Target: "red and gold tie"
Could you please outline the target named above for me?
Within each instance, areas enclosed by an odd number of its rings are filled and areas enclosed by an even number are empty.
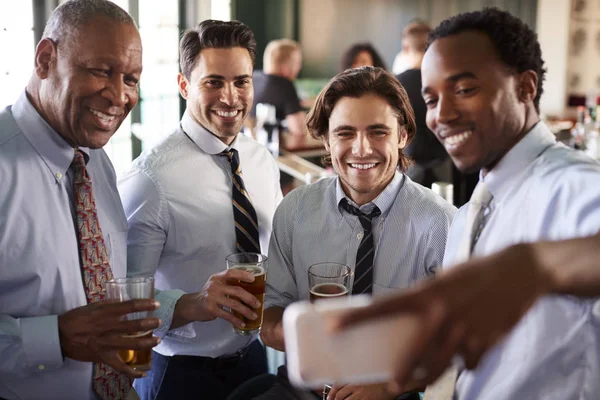
[[[105,282],[113,278],[98,216],[92,190],[92,183],[87,172],[83,153],[79,150],[75,150],[74,158],[71,165],[74,171],[74,190],[76,210],[78,239],[84,286],[88,304],[105,300]],[[131,389],[132,381],[129,377],[116,371],[106,364],[96,363],[94,367],[93,380],[93,389],[104,400],[114,400],[125,399]]]

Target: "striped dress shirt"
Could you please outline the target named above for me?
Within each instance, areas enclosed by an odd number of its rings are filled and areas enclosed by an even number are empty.
[[[265,300],[265,308],[277,306],[283,308],[294,301],[309,299],[308,279],[308,269],[310,265],[321,262],[336,262],[345,264],[354,269],[357,251],[364,231],[357,217],[342,210],[340,202],[345,196],[338,179],[338,177],[324,179],[316,183],[298,188],[287,195],[277,209],[274,219],[269,251],[269,268],[267,274],[267,290]],[[432,275],[442,265],[443,253],[450,224],[456,209],[430,190],[412,181],[406,176],[397,171],[392,181],[374,201],[359,208],[368,214],[376,204],[382,214],[373,220],[373,231],[375,247],[373,296],[381,295],[406,288],[416,281]]]

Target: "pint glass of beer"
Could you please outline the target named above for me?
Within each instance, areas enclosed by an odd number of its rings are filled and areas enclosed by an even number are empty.
[[[320,299],[334,298],[351,294],[353,271],[347,266],[342,264],[330,262],[325,262],[312,265],[308,268],[308,273],[310,296],[310,301],[313,302]]]
[[[227,284],[240,287],[256,297],[261,304],[259,309],[253,309],[258,316],[255,320],[251,320],[236,311],[232,310],[234,315],[245,323],[245,328],[240,328],[234,327],[234,332],[240,335],[250,335],[260,332],[263,318],[264,304],[264,299],[266,283],[267,256],[257,253],[236,253],[229,255],[226,259],[227,265],[227,269],[237,269],[249,272],[254,275],[255,280],[251,283],[238,280],[228,280]]]
[[[135,299],[140,299],[153,298],[154,294],[154,277],[131,277],[129,278],[116,278],[106,282],[106,286],[107,298],[115,300],[124,301]],[[151,366],[151,349],[137,350],[120,350],[119,355],[124,362],[129,366],[137,370],[150,370]],[[134,320],[146,318],[150,316],[151,312],[147,311],[130,313],[123,317],[129,320]],[[152,331],[146,331],[142,332],[134,332],[124,336],[129,337],[152,337]]]

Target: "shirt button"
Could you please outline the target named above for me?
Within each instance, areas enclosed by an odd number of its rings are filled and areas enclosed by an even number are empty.
[[[62,180],[62,176],[63,176],[61,172],[56,172],[55,177],[56,175],[56,178],[60,180],[61,178]]]
[[[363,235],[362,231],[361,233],[359,233],[356,235],[357,239],[360,239],[358,240],[362,239]]]
[[[600,300],[597,300],[594,305],[592,311],[594,315],[595,316],[599,318],[600,318]]]
[[[42,371],[45,370],[45,365],[41,364],[39,365],[38,366],[38,370]]]

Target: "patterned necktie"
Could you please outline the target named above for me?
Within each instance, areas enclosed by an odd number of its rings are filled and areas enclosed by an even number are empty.
[[[492,196],[484,182],[480,181],[474,191],[468,205],[466,220],[462,238],[454,258],[456,263],[467,261],[471,255],[473,247],[477,241],[485,223],[484,213],[491,201]],[[456,382],[458,375],[458,369],[455,365],[451,365],[436,381],[427,387],[424,396],[424,400],[448,400],[453,398]]]
[[[246,252],[261,253],[260,246],[257,216],[243,182],[238,153],[236,149],[232,149],[219,154],[227,156],[231,166],[232,176],[232,200],[235,230],[236,236],[236,246],[239,252]]]
[[[97,211],[92,191],[92,182],[87,172],[83,152],[76,150],[71,166],[74,172],[74,188],[78,236],[81,264],[85,291],[88,303],[94,303],[105,299],[105,282],[113,278],[100,225],[98,219]],[[93,390],[104,400],[115,399],[124,399],[131,388],[132,380],[125,375],[118,373],[106,364],[96,363],[94,367],[93,380]]]
[[[364,231],[357,253],[354,274],[354,280],[352,294],[372,293],[373,277],[374,243],[372,231],[372,220],[382,214],[377,206],[367,215],[354,206],[349,203],[345,197],[341,202],[342,208],[349,213],[358,216],[360,222]]]

